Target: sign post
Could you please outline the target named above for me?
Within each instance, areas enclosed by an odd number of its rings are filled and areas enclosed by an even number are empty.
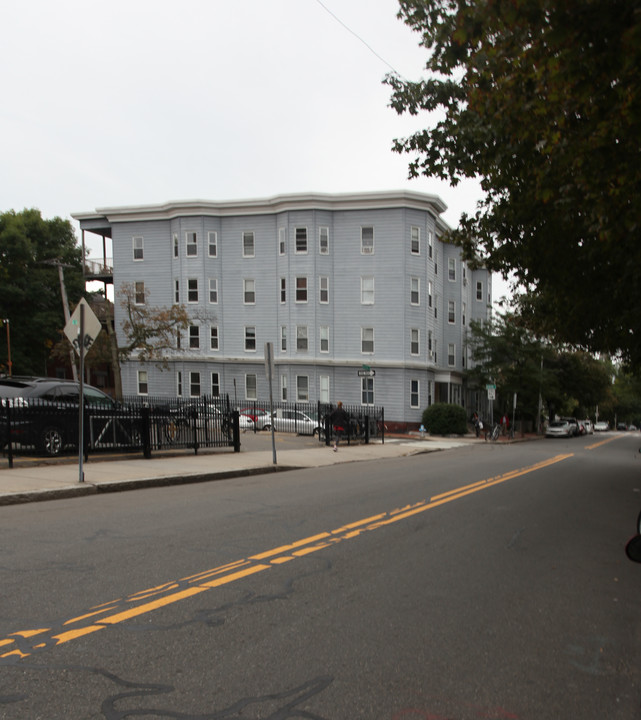
[[[84,298],[82,298],[65,326],[64,331],[79,357],[79,410],[78,433],[79,471],[79,482],[84,482],[84,469],[83,465],[84,455],[84,365],[85,353],[90,349],[101,330],[102,325]]]
[[[270,417],[273,463],[275,466],[277,463],[273,417],[273,397],[272,382],[274,373],[273,354],[273,343],[267,342],[264,347],[265,365],[265,371],[269,384]]]

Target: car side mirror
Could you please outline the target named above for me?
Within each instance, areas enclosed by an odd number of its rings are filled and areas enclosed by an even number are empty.
[[[641,563],[641,535],[638,534],[631,538],[626,545],[625,551],[628,558],[632,561],[637,563]]]

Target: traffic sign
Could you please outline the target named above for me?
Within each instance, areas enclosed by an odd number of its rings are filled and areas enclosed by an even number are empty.
[[[94,342],[102,327],[100,322],[84,298],[82,298],[64,328],[64,332],[78,354],[80,354],[80,308],[84,305],[84,335],[83,344],[85,353],[90,349]]]
[[[375,375],[375,370],[369,369],[365,370],[358,370],[358,376],[361,377],[374,377]]]

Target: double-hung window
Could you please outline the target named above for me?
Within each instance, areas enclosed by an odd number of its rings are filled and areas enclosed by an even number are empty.
[[[420,387],[419,380],[412,379],[410,382],[410,408],[419,408],[420,396],[419,389]]]
[[[246,400],[257,400],[257,378],[256,374],[246,374],[245,379],[245,396]]]
[[[307,277],[296,277],[296,303],[306,303],[308,299],[307,295],[307,291],[308,281]]]
[[[281,337],[281,351],[286,353],[287,349],[287,327],[285,326],[281,326],[280,339]]]
[[[309,402],[309,377],[305,375],[300,375],[296,376],[297,394],[297,402]]]
[[[320,326],[320,352],[325,353],[329,353],[329,326]]]
[[[282,277],[280,280],[280,302],[282,303],[286,303],[287,297],[286,282],[286,278]]]
[[[370,354],[374,353],[374,328],[361,328],[361,352],[365,354]]]
[[[210,326],[210,350],[219,350],[219,331],[218,326]]]
[[[212,258],[217,257],[217,231],[209,231],[208,234],[208,256]]]
[[[256,352],[256,330],[255,326],[246,326],[245,329],[245,351],[252,352]]]
[[[138,380],[138,395],[148,395],[148,375],[147,371],[141,370],[137,372]]]
[[[201,376],[200,372],[196,371],[192,371],[190,374],[190,397],[200,397],[201,393]]]
[[[244,231],[242,236],[243,250],[243,257],[249,258],[255,256],[255,239],[253,231]]]
[[[300,352],[306,352],[308,349],[308,326],[296,326],[296,350]]]
[[[456,312],[455,301],[450,300],[449,302],[448,300],[448,323],[450,324],[454,324],[455,322],[455,316]]]
[[[417,328],[412,328],[410,331],[410,355],[419,355],[420,351],[420,330]]]
[[[189,231],[185,233],[186,243],[186,257],[194,257],[198,255],[197,233],[193,231]]]
[[[198,282],[198,278],[192,278],[188,280],[188,303],[198,303],[199,299]]]
[[[249,305],[255,304],[256,295],[255,294],[255,279],[243,279],[243,292],[244,304]]]
[[[138,236],[132,238],[133,248],[133,261],[142,261],[144,258],[144,241],[143,237]]]
[[[482,301],[483,299],[483,285],[482,281],[477,281],[476,286],[476,300],[478,301]]]
[[[361,403],[364,405],[374,405],[374,378],[367,377],[363,377],[361,380]]]
[[[361,226],[361,254],[374,254],[374,226]]]
[[[319,279],[319,302],[323,304],[329,303],[329,276],[321,276]]]
[[[455,366],[455,344],[453,343],[449,343],[448,346],[448,366]]]
[[[416,306],[420,305],[420,279],[417,277],[410,277],[410,304]]]
[[[420,254],[420,228],[413,225],[410,229],[410,252],[416,255]]]
[[[279,241],[279,255],[285,255],[287,251],[287,242],[286,240],[287,236],[286,232],[286,228],[280,227],[278,231]]]
[[[220,396],[220,377],[218,372],[211,372],[211,394],[214,398]]]
[[[134,286],[135,290],[135,305],[145,305],[145,286],[144,281],[136,281]]]
[[[329,227],[319,227],[319,254],[325,255],[329,254]]]
[[[361,304],[366,305],[373,305],[375,301],[374,278],[373,276],[361,276]]]
[[[200,349],[200,329],[198,325],[189,326],[189,345],[190,349]]]
[[[296,227],[295,230],[295,252],[298,254],[305,254],[308,252],[307,235],[307,227]]]
[[[209,304],[218,304],[218,285],[217,278],[209,278]]]
[[[456,282],[456,258],[448,258],[448,281],[452,282]]]

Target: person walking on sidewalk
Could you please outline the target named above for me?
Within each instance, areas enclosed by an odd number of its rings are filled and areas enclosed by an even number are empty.
[[[335,433],[335,442],[333,448],[334,452],[337,451],[339,442],[348,426],[349,418],[343,407],[342,402],[339,401],[335,410],[331,413],[330,420],[332,426]]]

